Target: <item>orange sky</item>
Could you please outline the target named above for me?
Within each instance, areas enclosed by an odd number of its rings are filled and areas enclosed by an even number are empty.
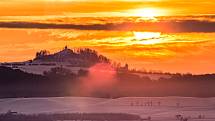
[[[180,72],[185,73],[189,72],[198,74],[201,73],[214,73],[215,51],[215,37],[214,24],[215,20],[214,16],[199,16],[202,15],[215,15],[215,0],[109,0],[105,1],[99,0],[0,0],[0,62],[22,61],[34,58],[36,52],[42,49],[46,49],[55,52],[67,45],[72,48],[77,48],[88,47],[96,50],[113,60],[124,63],[128,63],[132,68],[152,70],[162,70],[166,72]],[[139,27],[137,23],[146,22],[158,22],[158,26],[145,28],[142,26]],[[44,29],[31,28],[33,26],[42,26],[34,23],[47,23],[52,25]],[[59,24],[69,24],[73,27],[67,29],[63,28],[51,28]],[[159,21],[170,21],[169,24],[159,25]],[[182,17],[157,17],[155,16],[184,16]],[[179,21],[184,21],[179,25],[175,25]],[[145,30],[162,30],[152,32]],[[75,25],[83,25],[77,29]],[[119,26],[122,23],[130,23]],[[135,27],[128,26],[134,24]],[[17,24],[13,21],[22,23]],[[127,17],[129,16],[138,16],[136,17]],[[31,24],[23,23],[24,21]],[[99,24],[103,26],[95,26]]]
[[[135,14],[131,10],[146,8],[152,8],[157,9],[162,12],[157,15],[176,15],[199,14],[214,14],[215,12],[214,5],[215,7],[215,0],[105,0],[107,1],[101,0],[0,0],[0,16],[23,16],[28,15],[32,16],[39,15],[60,15],[83,16],[96,16],[94,15],[101,16],[121,16],[119,15],[125,16],[129,16]]]

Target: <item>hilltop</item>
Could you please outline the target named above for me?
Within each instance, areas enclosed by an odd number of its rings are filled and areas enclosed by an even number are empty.
[[[42,50],[36,53],[36,55],[34,59],[27,61],[21,62],[5,63],[1,63],[1,66],[13,68],[11,69],[18,69],[23,71],[27,73],[43,75],[45,71],[46,72],[49,71],[54,68],[65,68],[73,72],[74,73],[78,73],[79,70],[88,70],[88,68],[98,63],[102,63],[111,64],[111,60],[104,56],[99,54],[94,50],[87,48],[74,50],[70,49],[66,46],[64,49],[59,51],[60,52],[52,53],[52,54],[47,50]]]
[[[32,62],[36,63],[37,62],[56,62],[54,63],[61,62],[68,63],[74,66],[89,67],[97,63],[110,63],[110,59],[102,55],[100,55],[94,50],[87,48],[75,50],[69,49],[66,45],[65,48],[62,50],[53,54],[51,54],[46,50],[41,50],[41,51],[36,53],[36,57],[34,58]]]

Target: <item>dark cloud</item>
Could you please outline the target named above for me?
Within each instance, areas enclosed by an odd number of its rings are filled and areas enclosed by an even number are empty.
[[[188,32],[215,32],[215,22],[208,21],[188,20],[184,20],[186,21],[180,20],[182,21],[169,21],[149,22],[130,22],[118,23],[98,24],[85,25],[69,24],[64,24],[46,23],[26,22],[0,22],[0,28],[15,28],[36,29],[66,29],[85,30],[107,30],[112,31],[110,30],[127,31],[148,31],[165,32],[169,33]]]

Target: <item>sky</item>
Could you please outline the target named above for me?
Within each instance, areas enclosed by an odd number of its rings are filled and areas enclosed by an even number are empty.
[[[139,12],[145,8],[153,8],[157,11],[156,15],[173,15],[208,14],[214,14],[215,10],[214,8],[215,4],[215,0],[158,0],[0,0],[0,16],[29,16],[52,15],[63,15],[82,16],[91,14],[91,16],[99,16],[103,15],[108,16],[130,16],[134,14],[134,11]]]
[[[23,61],[32,59],[37,51],[46,49],[53,53],[58,51],[67,45],[71,48],[90,48],[96,50],[114,61],[130,64],[130,68],[134,68],[142,70],[160,70],[166,72],[179,73],[192,73],[197,74],[214,73],[215,64],[213,64],[215,60],[215,15],[215,0],[138,0],[110,0],[106,1],[98,0],[0,0],[0,62],[8,62]]]

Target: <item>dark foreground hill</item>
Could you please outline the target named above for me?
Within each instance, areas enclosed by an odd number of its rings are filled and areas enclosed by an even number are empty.
[[[180,96],[203,97],[215,97],[215,87],[214,89],[215,81],[215,74],[201,75],[172,75],[172,77],[168,79],[151,80],[150,78],[146,77],[142,77],[133,74],[129,72],[116,72],[114,79],[117,80],[109,85],[104,85],[100,86],[101,81],[110,81],[102,79],[106,77],[104,75],[96,80],[99,82],[94,82],[90,76],[88,71],[80,70],[78,74],[72,73],[65,69],[61,68],[57,68],[53,69],[49,72],[45,73],[45,75],[38,75],[26,73],[19,70],[14,70],[10,68],[6,67],[0,67],[0,98],[17,97],[46,97],[69,96],[84,96],[103,97],[110,98],[126,96]],[[87,89],[90,85],[93,87]]]

